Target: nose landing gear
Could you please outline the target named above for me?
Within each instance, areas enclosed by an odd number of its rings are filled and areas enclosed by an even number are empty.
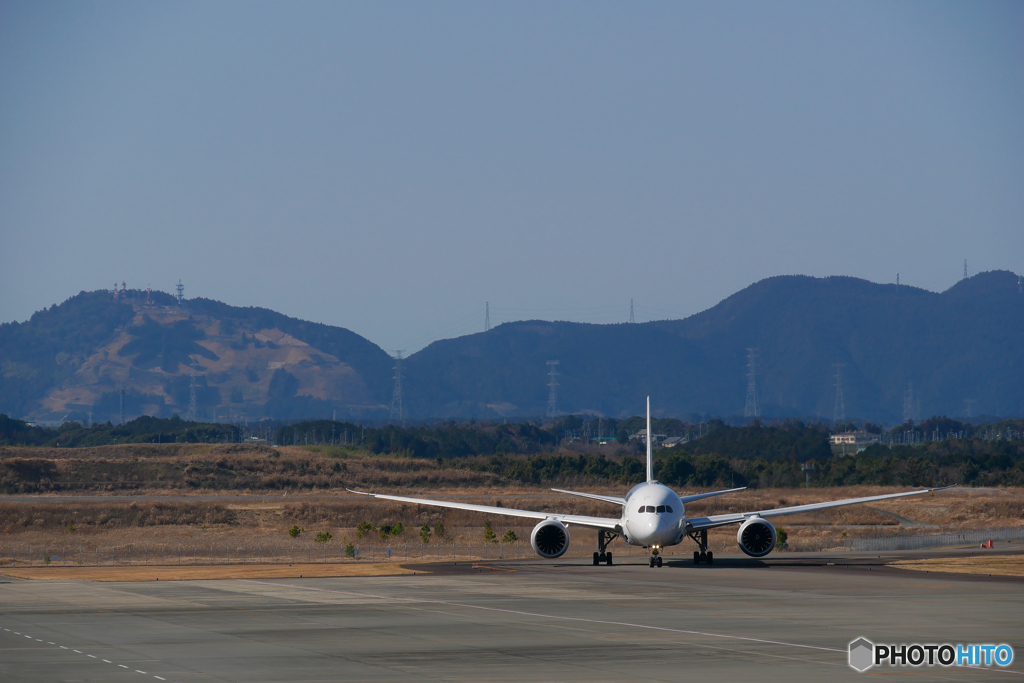
[[[687,535],[699,546],[700,550],[694,552],[694,566],[704,562],[709,565],[713,564],[714,559],[713,552],[708,550],[707,533],[707,529],[696,532],[691,532]]]
[[[598,530],[598,551],[593,553],[593,565],[597,566],[603,563],[610,567],[613,563],[613,556],[612,552],[607,550],[607,547],[617,534],[610,532]]]
[[[662,567],[663,559],[660,555],[660,546],[652,546],[652,554],[649,560],[649,567],[653,568],[656,567]]]

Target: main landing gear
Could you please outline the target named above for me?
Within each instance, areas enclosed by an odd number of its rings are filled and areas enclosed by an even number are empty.
[[[593,565],[597,566],[603,563],[610,567],[613,563],[613,556],[612,552],[607,550],[607,547],[617,534],[599,529],[598,534],[598,546],[599,550],[593,553]]]
[[[714,559],[713,552],[708,550],[707,531],[705,528],[704,530],[691,532],[687,535],[699,546],[700,550],[694,552],[694,566],[704,562],[709,565],[713,564]]]
[[[660,546],[652,546],[652,555],[649,559],[649,567],[653,568],[656,567],[662,567],[663,563],[663,558],[659,555],[660,550]]]

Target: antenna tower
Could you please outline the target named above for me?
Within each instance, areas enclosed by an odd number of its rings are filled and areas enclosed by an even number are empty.
[[[549,389],[547,411],[547,417],[554,417],[558,415],[557,406],[557,388],[559,384],[557,380],[557,367],[561,361],[555,360],[550,360],[545,363],[549,366],[548,379],[549,377],[548,385]]]
[[[120,424],[122,425],[126,424],[125,415],[124,396],[125,398],[125,387],[122,385],[119,389],[120,407]]]
[[[197,370],[199,367],[197,360],[193,357],[190,366],[191,370],[190,375],[190,396],[189,407],[187,417],[187,421],[194,422],[197,420],[197,402],[196,398],[197,376]]]
[[[964,264],[963,279],[967,279],[968,277],[968,270],[967,261],[968,260],[964,259]]]
[[[406,421],[406,416],[403,405],[402,386],[402,371],[401,367],[403,350],[395,350],[394,383],[394,390],[390,413],[390,419],[399,421],[404,428]]]
[[[747,348],[748,354],[748,371],[747,376],[748,380],[745,406],[744,413],[744,418],[759,418],[759,408],[757,400],[756,371],[756,360],[759,354],[759,348]]]
[[[630,304],[630,310],[629,323],[631,324],[635,323],[634,308],[633,304],[633,300],[631,297]]]
[[[489,302],[485,302],[485,332],[491,330],[489,311]]]
[[[845,406],[843,393],[842,374],[842,369],[845,364],[841,363],[837,363],[832,365],[835,370],[835,387],[836,391],[833,418],[833,423],[838,424],[845,421]]]
[[[908,387],[904,395],[903,406],[903,419],[904,423],[914,420],[915,415],[914,406],[914,394],[912,382],[908,382]]]
[[[183,295],[184,287],[179,277],[179,280],[175,287],[176,289],[176,294],[177,302],[179,307],[184,307],[184,297]]]

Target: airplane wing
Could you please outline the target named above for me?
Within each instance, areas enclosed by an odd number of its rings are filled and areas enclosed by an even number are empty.
[[[747,518],[755,516],[768,517],[811,511],[843,506],[898,498],[923,494],[953,488],[957,485],[943,487],[924,489],[900,493],[839,500],[758,511],[734,513],[687,519],[688,531],[693,531],[712,528],[725,525],[744,522]]]
[[[624,498],[611,496],[606,496],[595,494],[577,492],[553,488],[550,490],[566,494],[583,497],[619,505],[625,505],[626,501]]]
[[[554,519],[559,521],[568,526],[573,525],[600,530],[612,530],[620,533],[620,519],[594,517],[546,512],[522,510],[492,506],[396,496],[362,492],[346,489],[351,493],[370,496],[386,500],[472,511],[498,515],[528,518],[537,520]]]

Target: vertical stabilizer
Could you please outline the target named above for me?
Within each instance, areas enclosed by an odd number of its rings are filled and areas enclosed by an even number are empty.
[[[646,433],[647,451],[646,456],[647,478],[647,482],[650,483],[654,481],[653,472],[653,457],[652,452],[653,436],[651,424],[650,405],[650,399],[648,395],[647,400],[647,414]]]

